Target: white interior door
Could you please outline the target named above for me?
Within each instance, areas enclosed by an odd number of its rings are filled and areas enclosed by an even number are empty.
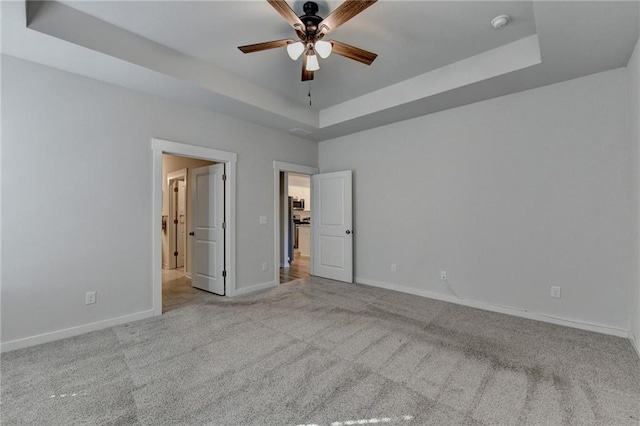
[[[312,222],[313,233],[312,238],[313,275],[351,283],[353,279],[353,246],[352,193],[352,171],[342,171],[333,173],[317,174],[312,176],[314,214]]]
[[[181,179],[178,183],[177,201],[178,199],[177,212],[177,218],[178,222],[177,227],[177,243],[176,250],[178,253],[176,260],[176,268],[185,267],[186,245],[186,182]]]
[[[193,203],[192,258],[192,286],[220,295],[225,295],[225,280],[223,275],[224,267],[224,198],[224,163],[193,169],[193,175],[190,179],[191,197]]]

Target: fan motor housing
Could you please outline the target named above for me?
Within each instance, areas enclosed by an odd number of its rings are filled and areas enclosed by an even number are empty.
[[[300,20],[304,23],[306,29],[307,35],[312,35],[317,33],[319,25],[324,19],[317,15],[318,6],[315,2],[309,1],[303,4],[304,15],[299,16]]]

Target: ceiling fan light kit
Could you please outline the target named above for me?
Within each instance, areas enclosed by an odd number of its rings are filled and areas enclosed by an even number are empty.
[[[277,48],[286,46],[288,55],[292,60],[296,60],[302,56],[302,81],[313,80],[315,71],[320,68],[318,58],[326,59],[333,53],[369,65],[375,60],[377,54],[333,40],[322,40],[325,36],[363,11],[378,0],[346,0],[328,16],[324,19],[317,15],[318,7],[314,1],[308,1],[303,5],[304,15],[297,16],[285,0],[266,0],[284,18],[295,31],[300,41],[288,39],[260,43],[237,47],[245,54]]]
[[[318,55],[323,59],[324,59],[328,58],[332,51],[332,44],[329,42],[322,40],[318,40],[315,44],[314,48]]]
[[[313,51],[309,51],[308,53],[307,51],[307,57],[306,70],[309,71],[316,71],[320,68],[319,63],[317,56]]]
[[[305,50],[305,47],[303,43],[299,41],[295,42],[292,42],[287,45],[287,52],[289,56],[292,60],[297,60],[302,54]]]

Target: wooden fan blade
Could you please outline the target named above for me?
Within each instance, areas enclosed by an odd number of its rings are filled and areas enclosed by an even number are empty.
[[[289,43],[295,41],[291,39],[282,39],[284,40],[279,40],[260,43],[243,46],[237,48],[246,54],[261,51],[277,48],[284,47]]]
[[[346,0],[317,26],[323,34],[327,34],[354,17],[375,3],[378,0]]]
[[[267,0],[270,5],[297,31],[303,31],[305,27],[300,19],[286,1],[282,0]]]
[[[333,40],[328,41],[332,44],[332,53],[369,65],[377,58],[377,54],[352,46]]]
[[[308,71],[306,70],[307,62],[307,55],[303,53],[302,64],[302,81],[306,81],[313,80],[314,78],[314,72],[312,71]]]

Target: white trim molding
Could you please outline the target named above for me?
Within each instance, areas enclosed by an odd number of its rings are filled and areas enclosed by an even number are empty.
[[[247,287],[238,289],[237,288],[235,292],[235,296],[239,296],[259,291],[270,289],[278,286],[278,282],[274,281],[270,281],[272,282],[267,282]]]
[[[316,167],[300,165],[286,162],[274,161],[274,167],[279,173],[280,171],[287,172],[298,173],[300,174],[311,175],[319,173],[319,169]]]
[[[355,277],[355,282],[359,284],[367,285],[401,292],[470,307],[503,314],[534,320],[573,328],[626,338],[630,335],[629,331],[612,327],[598,325],[532,312],[510,307],[495,305],[489,303],[477,301],[469,299],[463,299],[453,296],[415,288],[373,280],[361,277]]]
[[[50,332],[42,334],[14,340],[2,343],[0,347],[0,352],[7,352],[54,341],[76,336],[90,332],[96,331],[131,322],[140,320],[154,316],[154,309],[149,310],[87,324]]]
[[[635,351],[638,358],[640,359],[640,341],[637,340],[633,332],[629,331],[628,336],[632,347]]]
[[[280,265],[284,263],[280,261],[280,203],[279,199],[280,179],[280,172],[288,172],[309,175],[313,175],[318,173],[319,169],[315,167],[277,161],[273,161],[274,173],[274,214],[273,218],[274,228],[274,258],[273,265]],[[279,268],[274,268],[274,284],[279,286],[280,282]],[[309,273],[313,274],[312,268]]]
[[[178,170],[167,174],[167,185],[169,185],[171,181],[171,180],[175,179],[184,178],[186,179],[187,175],[187,168],[183,168],[183,169]]]
[[[153,307],[154,315],[162,315],[162,235],[161,222],[162,200],[162,155],[167,154],[225,163],[227,179],[225,183],[226,200],[225,205],[225,214],[227,226],[227,237],[225,241],[225,262],[227,266],[226,295],[230,297],[236,295],[236,193],[236,179],[237,153],[218,150],[210,148],[153,138],[151,142],[153,165],[152,186],[153,190],[152,205],[152,269]]]

